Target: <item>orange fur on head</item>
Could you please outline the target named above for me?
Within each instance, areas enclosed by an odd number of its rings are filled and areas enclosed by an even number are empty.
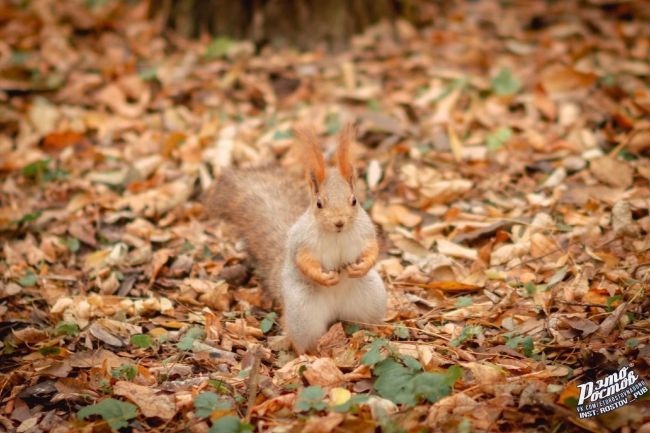
[[[294,128],[294,133],[298,139],[304,146],[301,154],[305,156],[306,165],[310,173],[318,184],[321,184],[325,178],[325,162],[318,138],[315,131],[312,127],[299,126]]]
[[[352,182],[354,178],[354,171],[350,156],[350,148],[356,134],[356,131],[352,123],[347,123],[342,130],[339,137],[339,144],[337,154],[337,162],[338,168],[343,178],[350,182]]]

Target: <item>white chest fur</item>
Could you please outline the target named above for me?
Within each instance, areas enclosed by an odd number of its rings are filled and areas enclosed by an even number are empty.
[[[313,246],[313,251],[317,252],[317,258],[325,269],[330,270],[335,270],[340,268],[357,260],[361,253],[364,247],[364,240],[357,231],[352,230],[341,233],[321,233],[315,241],[316,245]]]

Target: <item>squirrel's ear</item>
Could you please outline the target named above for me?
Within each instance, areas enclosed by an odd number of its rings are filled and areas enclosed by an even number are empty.
[[[316,191],[325,178],[325,162],[318,138],[313,127],[298,126],[293,129],[294,134],[301,144],[299,154],[303,156],[310,180],[313,184]]]
[[[347,123],[341,131],[339,138],[339,144],[337,154],[337,165],[340,173],[344,179],[348,181],[351,185],[354,183],[355,173],[350,155],[350,148],[356,136],[356,129],[352,123]]]

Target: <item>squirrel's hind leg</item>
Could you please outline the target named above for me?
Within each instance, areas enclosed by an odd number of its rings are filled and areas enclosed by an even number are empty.
[[[354,279],[354,285],[347,294],[347,296],[340,305],[338,318],[345,321],[355,322],[359,322],[363,324],[382,324],[385,315],[387,306],[387,295],[384,282],[379,275],[376,270],[372,269],[363,277],[358,279]]]
[[[329,309],[324,307],[322,300],[312,299],[304,295],[309,290],[295,290],[289,300],[285,297],[283,318],[286,331],[296,353],[301,354],[315,349],[319,340],[327,331],[329,325],[333,318]]]

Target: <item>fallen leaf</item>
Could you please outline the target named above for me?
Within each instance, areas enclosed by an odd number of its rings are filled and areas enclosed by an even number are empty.
[[[104,349],[100,349],[96,351],[89,351],[74,353],[68,359],[71,366],[77,368],[91,368],[101,366],[105,361],[109,369],[110,368],[118,368],[122,365],[128,363],[128,360],[117,355],[110,351]]]
[[[342,348],[346,346],[348,342],[348,339],[343,328],[343,325],[339,322],[330,327],[327,333],[325,334],[318,340],[317,351],[321,356],[331,356],[334,350],[338,348]]]
[[[147,87],[143,94],[137,95],[141,98],[135,103],[129,103],[123,90],[117,85],[111,83],[103,88],[96,94],[95,99],[109,107],[117,114],[130,118],[136,118],[142,115],[150,99],[150,93]]]
[[[456,161],[462,161],[464,153],[464,148],[454,129],[452,127],[449,123],[447,130],[449,138],[450,146],[453,154]]]
[[[371,190],[375,190],[378,184],[382,177],[382,169],[380,163],[374,159],[369,162],[366,174],[366,179],[368,186]]]
[[[333,431],[338,426],[344,421],[345,415],[341,413],[332,412],[325,416],[310,418],[305,424],[304,428],[302,429],[302,433],[329,433]]]
[[[434,281],[420,286],[423,288],[441,290],[445,292],[456,292],[473,291],[480,290],[483,288],[480,286],[471,284],[467,284],[456,281]]]
[[[625,201],[617,201],[612,208],[612,228],[614,229],[614,233],[618,236],[637,236],[639,233],[639,228],[633,220],[631,208],[629,202]]]
[[[182,296],[198,299],[198,301],[217,311],[229,311],[232,296],[228,284],[223,280],[216,282],[194,278],[187,278],[182,281],[179,288]]]
[[[466,363],[461,363],[462,366],[470,370],[477,381],[481,385],[491,387],[497,384],[505,381],[505,372],[496,365],[476,362],[470,362]]]
[[[599,326],[596,335],[600,337],[606,337],[610,335],[617,324],[623,315],[627,310],[628,306],[628,302],[622,302]]]
[[[340,385],[343,381],[343,375],[331,358],[319,358],[310,365],[303,373],[310,385],[331,386]]]
[[[16,331],[12,331],[13,336],[21,343],[30,344],[34,344],[44,340],[48,338],[47,332],[37,329],[33,327],[28,327]]]
[[[177,181],[169,183],[157,188],[152,189],[136,194],[120,198],[115,204],[115,208],[120,209],[128,207],[138,214],[149,217],[162,215],[186,201],[189,197],[192,191],[192,182],[182,179]]]
[[[420,192],[426,199],[428,205],[448,203],[470,190],[473,184],[471,181],[464,179],[457,179],[453,180],[449,180],[433,182],[422,186]]]
[[[176,407],[171,396],[169,396],[149,387],[135,384],[135,383],[124,381],[117,381],[113,387],[113,394],[125,397],[137,404],[145,417],[157,417],[166,420],[172,419],[176,413]]]
[[[348,389],[342,388],[332,388],[329,393],[330,397],[330,404],[333,406],[341,405],[349,401],[352,395]]]
[[[173,254],[174,252],[170,249],[164,248],[159,250],[154,253],[151,268],[149,280],[149,288],[153,285],[158,275],[166,263]]]
[[[114,335],[108,330],[100,324],[94,322],[89,328],[89,332],[96,338],[106,344],[117,347],[121,347],[125,344],[123,340]]]
[[[590,320],[577,317],[572,318],[568,318],[564,319],[566,323],[574,329],[581,331],[583,336],[589,335],[595,332],[599,329],[598,325]]]
[[[578,89],[591,87],[596,81],[597,77],[593,74],[580,72],[570,67],[557,64],[554,64],[542,70],[540,79],[542,86],[546,92],[552,94],[573,91]]]
[[[449,256],[461,258],[465,258],[471,260],[476,260],[478,257],[478,252],[474,249],[463,247],[450,241],[443,239],[438,239],[436,242],[439,253]]]
[[[621,188],[628,188],[633,183],[633,169],[626,163],[617,159],[609,157],[602,157],[590,161],[590,170],[597,179],[611,186]]]
[[[63,132],[52,132],[45,136],[43,142],[43,149],[48,152],[58,152],[68,147],[76,145],[82,142],[84,138],[82,134],[72,131],[65,131]]]

